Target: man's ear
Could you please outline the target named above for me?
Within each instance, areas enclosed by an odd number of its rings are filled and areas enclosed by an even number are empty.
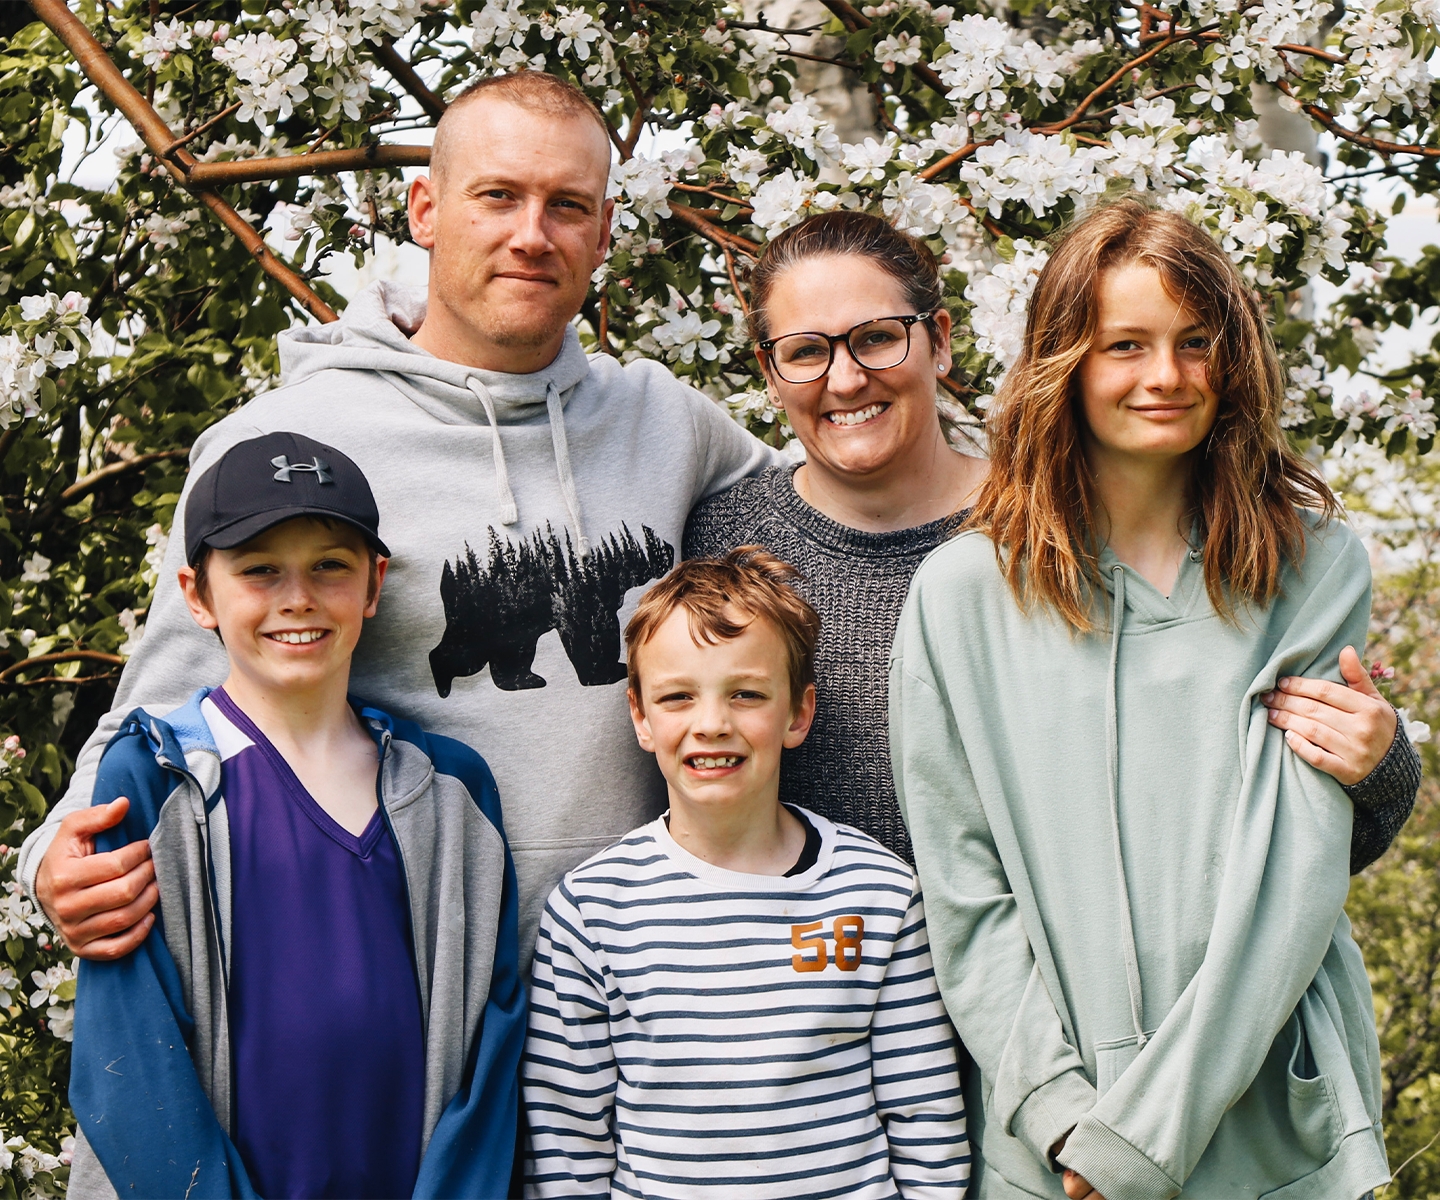
[[[379,599],[388,567],[389,558],[377,555],[375,560],[374,577],[374,583],[367,600],[367,605],[362,615],[366,618],[372,617],[377,613]]]
[[[408,204],[408,220],[411,236],[415,243],[428,250],[433,248],[435,240],[434,227],[435,213],[438,202],[437,190],[431,177],[421,175],[414,180],[410,186]]]
[[[784,747],[793,749],[802,744],[808,734],[814,719],[816,708],[816,689],[814,684],[807,684],[792,712],[792,718],[785,735],[783,742]]]
[[[177,578],[180,589],[193,618],[200,627],[210,630],[218,630],[218,621],[209,606],[201,596],[197,584],[195,570],[188,565],[179,569]]]
[[[642,749],[651,753],[655,753],[655,745],[641,701],[635,690],[627,688],[627,697],[631,719],[638,742]]]
[[[604,261],[608,253],[612,235],[615,202],[614,197],[604,200],[601,211],[600,236],[592,269],[598,268]]]

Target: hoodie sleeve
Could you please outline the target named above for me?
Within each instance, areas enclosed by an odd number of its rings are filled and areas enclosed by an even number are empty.
[[[1177,1194],[1205,1151],[1222,1117],[1249,1087],[1323,963],[1348,893],[1351,810],[1339,784],[1296,757],[1255,699],[1285,673],[1339,680],[1338,657],[1343,646],[1363,647],[1370,613],[1370,571],[1360,540],[1338,525],[1309,545],[1305,575],[1287,582],[1287,597],[1275,604],[1270,619],[1275,652],[1241,704],[1240,724],[1245,770],[1228,846],[1215,919],[1203,961],[1176,1004],[1119,1079],[1078,1123],[1058,1159],[1084,1176],[1101,1195],[1128,1200],[1165,1200]]]
[[[191,617],[177,583],[178,570],[185,565],[183,515],[193,481],[232,444],[262,432],[250,424],[226,418],[202,434],[191,452],[189,477],[178,502],[141,643],[124,667],[112,706],[82,747],[65,795],[50,811],[44,823],[27,837],[20,850],[16,876],[33,900],[36,874],[63,817],[90,806],[100,760],[108,742],[117,733],[126,714],[137,707],[162,715],[187,701],[200,681],[218,685],[228,673],[228,660],[217,635],[200,628]]]
[[[945,1004],[965,1046],[994,1088],[991,1120],[1025,1144],[1040,1161],[1047,1161],[1050,1148],[1095,1104],[1096,1092],[1085,1073],[1084,1061],[1067,1036],[1024,929],[1018,898],[1012,890],[949,705],[936,685],[917,592],[911,591],[896,637],[889,684],[891,754],[898,798],[910,833],[924,895],[935,971]]]
[[[78,979],[69,1099],[80,1128],[118,1195],[187,1196],[194,1200],[255,1196],[237,1151],[219,1123],[197,1075],[186,1043],[194,1025],[184,1003],[180,977],[163,935],[163,912],[154,930],[136,951],[115,962],[82,962]],[[105,803],[123,794],[132,800],[123,824],[98,836],[97,849],[108,850],[149,836],[177,778],[159,767],[144,734],[137,723],[114,739],[100,763],[94,789],[95,803]]]
[[[691,500],[692,507],[701,500],[727,489],[743,478],[757,474],[769,467],[790,461],[784,453],[762,442],[730,417],[719,404],[694,388],[685,387],[695,434],[699,470]]]
[[[528,1130],[524,1191],[527,1198],[609,1197],[617,1160],[613,1126],[618,1070],[610,1033],[604,974],[596,949],[585,933],[582,914],[564,882],[552,894],[543,915],[533,966],[530,1028],[522,1071]]]
[[[424,1153],[413,1193],[416,1200],[434,1197],[505,1197],[513,1168],[519,1100],[518,1069],[526,1032],[526,995],[519,968],[517,881],[508,842],[504,850],[504,877],[490,987],[478,1032],[468,1056],[460,1087],[441,1115]],[[463,769],[456,770],[454,761],[443,760],[443,766],[461,776],[483,814],[504,840],[499,795],[488,768],[468,746],[454,756],[467,760]],[[453,746],[448,739],[433,739]]]

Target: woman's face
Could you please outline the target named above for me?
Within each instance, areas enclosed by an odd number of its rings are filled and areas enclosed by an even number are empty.
[[[1211,337],[1192,312],[1169,297],[1156,269],[1136,263],[1104,271],[1097,283],[1098,318],[1096,340],[1079,365],[1078,378],[1082,412],[1090,435],[1090,450],[1112,458],[1183,461],[1206,437],[1215,423],[1219,401],[1208,380],[1206,365]]]
[[[941,333],[934,346],[923,324],[912,325],[909,354],[900,365],[879,371],[860,368],[843,344],[837,344],[828,374],[812,383],[792,384],[781,380],[767,362],[766,375],[772,399],[783,407],[796,434],[807,452],[807,470],[820,470],[843,479],[860,479],[906,463],[910,454],[932,453],[939,425],[935,403],[937,374],[949,368],[949,315],[941,309],[934,317]],[[773,284],[768,303],[770,339],[801,331],[840,335],[863,322],[916,313],[899,282],[870,260],[853,254],[805,259],[781,274]]]

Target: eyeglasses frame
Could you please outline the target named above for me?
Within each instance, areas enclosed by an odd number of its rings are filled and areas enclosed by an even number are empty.
[[[756,342],[757,351],[763,352],[769,364],[775,371],[777,378],[793,386],[803,386],[823,380],[835,363],[836,343],[844,343],[848,352],[858,368],[867,371],[880,371],[893,369],[907,362],[912,342],[913,325],[927,321],[934,316],[935,310],[925,312],[874,318],[859,323],[840,335],[828,335],[818,331],[798,331]],[[885,367],[870,367],[861,363],[848,339],[857,330],[869,325],[891,320],[900,322],[906,329],[906,350],[901,359]],[[778,341],[795,336],[808,336],[822,338],[828,343],[829,358],[823,371],[814,378],[798,383],[785,378],[774,359],[773,349]]]

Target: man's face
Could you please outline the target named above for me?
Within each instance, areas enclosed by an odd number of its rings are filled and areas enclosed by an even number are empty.
[[[416,243],[431,250],[429,311],[416,343],[440,357],[501,371],[528,372],[546,366],[559,351],[566,326],[581,308],[592,274],[607,250],[613,204],[605,199],[611,149],[595,121],[581,114],[556,116],[525,109],[502,99],[480,98],[455,111],[448,158],[439,180],[420,178],[411,188],[410,225]]]

